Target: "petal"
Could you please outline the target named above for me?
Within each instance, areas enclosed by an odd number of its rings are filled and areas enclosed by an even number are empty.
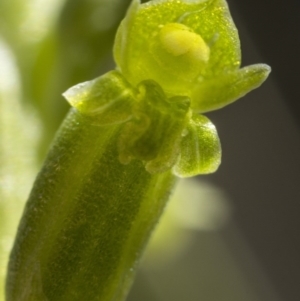
[[[241,57],[240,43],[237,29],[233,21],[226,1],[224,0],[213,0],[208,2],[208,4],[206,8],[196,12],[188,13],[181,18],[181,22],[190,27],[206,41],[210,47],[210,57],[208,65],[201,74],[203,78],[209,78],[225,71],[235,70],[240,67]]]
[[[192,106],[193,110],[201,113],[219,109],[235,101],[254,89],[259,87],[266,79],[271,71],[270,67],[264,64],[259,64],[246,67],[230,73],[225,74],[215,79],[204,81],[196,86],[192,92]]]
[[[132,38],[132,28],[134,24],[137,13],[141,6],[140,0],[132,0],[131,4],[128,9],[126,16],[121,23],[116,34],[114,46],[114,57],[118,67],[122,70],[123,74],[128,73],[128,69],[130,65],[128,60],[130,56],[130,47],[128,47],[129,42]]]
[[[99,125],[105,125],[126,122],[132,115],[131,111],[134,100],[134,93],[122,75],[117,71],[111,71],[93,80],[82,83],[72,87],[66,91],[63,95],[71,105],[78,110],[81,114],[89,117],[92,124]]]
[[[181,149],[180,157],[173,169],[175,175],[182,178],[195,176],[201,174],[205,174],[215,172],[221,163],[221,147],[217,132],[215,127],[208,118],[202,115],[194,115],[187,128],[187,135],[182,139],[180,147]]]

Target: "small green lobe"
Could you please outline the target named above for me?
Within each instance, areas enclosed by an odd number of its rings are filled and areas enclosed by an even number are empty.
[[[175,175],[182,178],[195,176],[201,174],[208,174],[216,171],[221,162],[221,147],[217,132],[215,127],[208,118],[202,115],[195,115],[191,119],[186,131],[186,135],[182,139],[180,147],[180,157],[173,169]]]
[[[122,75],[117,71],[111,71],[91,81],[90,81],[79,84],[67,90],[63,95],[71,105],[75,108],[82,114],[89,117],[92,124],[101,125],[105,125],[125,122],[130,119],[132,106],[134,101],[134,90],[129,85]]]
[[[192,92],[191,99],[192,97],[192,106],[193,110],[201,113],[219,109],[235,101],[254,89],[259,87],[266,79],[271,71],[270,67],[264,64],[258,64],[242,68],[233,72],[226,73],[214,79],[204,81],[195,86]]]

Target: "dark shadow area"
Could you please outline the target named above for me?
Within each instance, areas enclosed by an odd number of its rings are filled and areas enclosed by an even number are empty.
[[[240,32],[243,54],[243,65],[263,62],[271,65],[273,70],[270,77],[264,85],[233,105],[219,111],[214,112],[208,115],[217,126],[223,147],[223,162],[218,172],[209,178],[220,186],[229,194],[235,210],[235,218],[242,233],[250,245],[265,272],[283,300],[288,301],[298,300],[300,293],[299,281],[300,277],[300,248],[299,243],[300,221],[299,216],[300,208],[299,203],[300,199],[299,178],[300,162],[300,137],[299,132],[300,112],[299,91],[298,84],[300,41],[298,31],[300,27],[299,9],[300,1],[273,1],[269,0],[259,1],[255,0],[250,1],[228,0],[234,20]]]

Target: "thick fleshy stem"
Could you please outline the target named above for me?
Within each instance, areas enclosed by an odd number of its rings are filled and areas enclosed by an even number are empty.
[[[91,124],[88,119],[73,109],[62,126],[45,163],[36,181],[26,207],[19,229],[15,245],[10,258],[7,287],[7,301],[41,301],[124,300],[131,283],[137,262],[153,228],[161,214],[169,195],[175,179],[171,172],[152,175],[146,171],[142,162],[137,159],[128,165],[121,164],[118,159],[118,142],[120,126],[96,126]]]

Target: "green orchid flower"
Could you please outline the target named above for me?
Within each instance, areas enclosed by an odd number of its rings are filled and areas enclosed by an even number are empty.
[[[121,301],[126,297],[134,276],[138,260],[164,208],[177,176],[186,177],[214,172],[221,162],[221,148],[216,129],[209,119],[201,114],[227,105],[260,85],[268,76],[270,67],[260,64],[240,69],[240,47],[237,31],[230,16],[225,0],[156,0],[143,4],[137,0],[133,1],[117,33],[114,49],[116,69],[100,77],[73,87],[63,94],[73,107],[60,129],[28,200],[9,263],[7,286],[7,301],[75,301],[79,300],[100,301]]]
[[[145,162],[146,169],[151,173],[162,172],[173,167],[173,171],[179,178],[214,172],[221,162],[221,147],[215,127],[207,118],[198,114],[221,108],[233,102],[261,84],[269,74],[270,67],[263,64],[253,65],[240,69],[241,56],[238,34],[228,10],[227,3],[223,0],[193,1],[155,0],[142,5],[139,0],[133,0],[126,17],[121,24],[116,36],[114,52],[117,69],[93,81],[73,87],[64,94],[68,101],[82,113],[93,117],[94,122],[99,125],[113,123],[126,122],[119,145],[121,162],[128,163],[133,159],[139,159]]]
[[[117,67],[128,81],[134,86],[144,80],[151,79],[157,82],[167,94],[188,96],[191,100],[192,108],[196,111],[202,113],[220,108],[232,102],[258,86],[265,80],[270,71],[268,66],[260,64],[247,67],[240,70],[241,58],[240,44],[237,30],[232,20],[225,0],[189,1],[163,0],[150,2],[141,5],[139,0],[134,0],[117,33],[114,51]],[[230,86],[235,86],[234,90],[227,91]]]

